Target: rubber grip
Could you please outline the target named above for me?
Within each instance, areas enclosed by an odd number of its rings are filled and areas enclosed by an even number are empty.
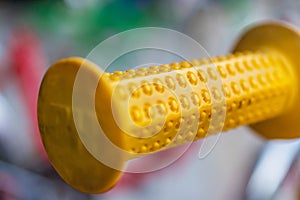
[[[124,150],[134,153],[146,153],[184,144],[190,141],[206,137],[209,134],[214,134],[234,128],[238,126],[256,123],[276,116],[288,109],[293,91],[293,83],[290,78],[289,64],[280,54],[273,52],[243,52],[223,57],[201,60],[186,61],[164,65],[125,71],[117,71],[113,73],[104,73],[101,80],[107,91],[104,95],[109,95],[114,122],[119,130],[112,130],[106,135]],[[117,144],[121,137],[125,140],[121,144]],[[101,117],[98,117],[101,123]]]

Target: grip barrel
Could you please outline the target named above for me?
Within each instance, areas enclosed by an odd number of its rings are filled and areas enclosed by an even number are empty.
[[[106,88],[100,90],[106,90],[109,97],[107,103],[112,102],[113,120],[117,120],[116,126],[106,135],[117,145],[121,137],[125,139],[120,148],[133,153],[147,153],[179,145],[205,137],[208,133],[213,134],[243,125],[247,125],[262,121],[280,115],[288,109],[294,95],[293,82],[291,78],[291,66],[280,54],[273,52],[241,52],[228,56],[202,60],[184,61],[180,63],[173,63],[164,65],[125,71],[117,71],[113,73],[105,73],[101,79]],[[108,107],[101,98],[95,102],[102,102],[99,106]],[[102,125],[114,123],[106,120]],[[103,111],[98,112],[110,113],[110,110]],[[101,117],[98,118],[101,124]]]

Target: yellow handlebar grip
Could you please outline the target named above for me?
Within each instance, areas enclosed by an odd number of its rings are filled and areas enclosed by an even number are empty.
[[[289,63],[280,54],[266,51],[262,52],[241,53],[219,58],[213,58],[211,62],[208,60],[174,63],[167,65],[156,66],[123,72],[119,71],[111,74],[105,73],[102,77],[100,82],[104,85],[99,91],[108,91],[104,94],[96,97],[96,106],[99,110],[98,118],[101,125],[104,128],[113,121],[117,121],[116,126],[107,128],[108,137],[123,149],[133,153],[148,153],[168,147],[176,146],[194,140],[205,137],[209,129],[211,134],[241,126],[256,123],[280,115],[291,107],[292,96],[294,96],[295,90]],[[106,113],[106,118],[102,119],[101,113]],[[220,107],[215,108],[212,107],[219,102]],[[103,95],[108,95],[108,101],[104,102],[107,97]],[[111,101],[113,106],[107,106]],[[207,83],[210,78],[211,84]],[[110,113],[114,115],[107,117]],[[123,140],[122,144],[118,143]]]
[[[40,131],[45,148],[52,163],[62,178],[73,187],[81,191],[89,193],[97,193],[106,191],[116,184],[119,179],[123,165],[127,160],[179,145],[243,125],[250,125],[259,133],[267,138],[295,138],[300,136],[300,127],[297,123],[300,118],[300,106],[296,105],[300,97],[298,90],[300,70],[297,55],[300,50],[300,38],[298,32],[287,26],[277,23],[268,23],[248,30],[239,41],[233,52],[239,52],[227,56],[204,60],[185,61],[146,68],[109,73],[97,71],[95,65],[81,58],[70,58],[61,60],[51,66],[47,72],[41,85],[38,102],[38,115]],[[85,73],[84,78],[78,83],[78,77],[79,73]],[[92,86],[96,80],[97,84],[93,91]],[[99,136],[98,132],[103,132],[105,137]],[[100,124],[101,130],[97,129]]]

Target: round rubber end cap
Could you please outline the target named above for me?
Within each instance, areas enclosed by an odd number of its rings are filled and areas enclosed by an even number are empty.
[[[93,79],[98,77],[97,71],[93,65],[81,58],[69,58],[58,61],[49,68],[45,75],[40,88],[38,103],[38,119],[41,136],[46,151],[51,162],[58,173],[67,183],[77,190],[87,193],[101,193],[107,191],[117,183],[122,173],[121,171],[108,167],[93,156],[83,143],[78,133],[78,129],[74,122],[74,112],[81,113],[90,112],[83,107],[77,107],[76,112],[72,106],[72,98],[73,88],[77,73],[80,67],[84,64],[88,69],[88,78]],[[123,163],[121,158],[113,154],[119,165],[118,169],[122,168]],[[89,92],[88,83],[80,86],[82,90]],[[89,120],[82,120],[83,127],[89,127]],[[101,140],[98,144],[101,150]],[[103,153],[109,154],[108,151]]]
[[[251,126],[253,129],[266,138],[271,139],[291,139],[300,137],[300,103],[299,83],[300,71],[300,61],[299,57],[300,47],[300,34],[298,30],[292,26],[281,22],[269,22],[265,23],[262,23],[247,30],[238,41],[232,52],[249,51],[276,51],[285,57],[291,66],[291,78],[295,82],[294,91],[294,96],[290,97],[291,101],[291,105],[287,105],[287,109],[285,113],[277,117],[252,125]]]

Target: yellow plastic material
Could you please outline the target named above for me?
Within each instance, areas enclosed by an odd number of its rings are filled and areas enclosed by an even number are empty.
[[[174,140],[174,145],[178,145],[205,137],[211,121],[213,101],[220,103],[225,96],[224,109],[220,108],[226,115],[224,122],[220,119],[219,127],[214,126],[210,134],[218,133],[223,127],[223,131],[240,126],[262,121],[279,115],[291,106],[291,98],[294,94],[293,81],[291,73],[288,69],[290,65],[281,55],[271,52],[254,52],[250,53],[240,53],[224,57],[212,59],[212,63],[208,60],[196,60],[189,62],[173,63],[169,65],[156,66],[124,72],[119,71],[111,74],[105,73],[101,80],[105,88],[101,89],[102,93],[96,100],[99,104],[98,120],[104,128],[113,121],[120,121],[118,125],[107,127],[108,137],[118,146],[121,136],[124,142],[119,146],[123,149],[135,153],[147,153],[162,149]],[[213,86],[209,89],[207,79],[219,81],[217,77],[221,78],[222,88]],[[112,108],[117,112],[114,119],[108,116]],[[101,113],[105,113],[106,117],[102,118]],[[112,107],[107,106],[112,101]],[[108,102],[104,103],[106,98]]]
[[[201,60],[185,61],[146,68],[108,73],[101,73],[92,63],[80,58],[70,58],[61,60],[51,66],[44,78],[41,86],[38,103],[38,115],[41,134],[45,148],[52,163],[62,178],[73,187],[81,191],[89,193],[97,193],[106,191],[117,183],[122,172],[120,170],[127,160],[179,145],[240,126],[253,124],[254,129],[268,138],[294,138],[300,136],[300,127],[297,123],[299,112],[295,113],[300,107],[297,103],[300,96],[298,92],[298,78],[299,72],[296,56],[300,49],[300,38],[297,32],[288,27],[275,23],[265,25],[249,30],[236,46],[235,51],[239,52],[228,56]],[[85,68],[85,84],[80,85],[80,90],[85,91],[83,98],[92,98],[95,102],[96,117],[106,137],[117,147],[127,153],[118,153],[94,133],[95,128],[90,117],[93,111],[80,104],[74,107],[73,94],[77,73],[80,68]],[[97,160],[92,152],[97,152],[118,166],[116,170]],[[100,80],[95,91],[91,90],[89,85],[92,80]],[[81,116],[81,125],[75,127],[74,116]],[[92,144],[88,150],[82,138],[86,138]],[[89,96],[95,92],[95,98]],[[84,131],[84,137],[80,132]]]
[[[290,63],[290,67],[286,69],[291,71],[289,79],[294,82],[292,87],[290,88],[294,90],[294,94],[287,97],[294,101],[291,107],[287,105],[283,114],[271,119],[250,126],[260,134],[269,139],[281,139],[296,138],[300,137],[300,128],[299,124],[300,114],[300,99],[299,90],[300,64],[299,60],[300,44],[300,35],[298,29],[292,27],[278,22],[274,22],[272,23],[265,23],[250,29],[244,34],[242,36],[236,45],[234,51],[243,51],[247,50],[252,51],[261,50],[266,51],[271,50],[279,52]]]
[[[74,83],[78,70],[83,63],[84,60],[77,58],[63,60],[53,65],[47,72],[42,82],[42,86],[39,93],[38,108],[38,112],[39,126],[43,142],[49,158],[54,167],[62,178],[73,187],[83,192],[92,193],[97,193],[104,192],[111,188],[119,178],[121,174],[120,171],[110,168],[100,162],[87,150],[77,134],[77,130],[75,126],[72,108],[72,94]],[[91,69],[89,74],[86,75],[91,79],[97,77],[95,72]]]

